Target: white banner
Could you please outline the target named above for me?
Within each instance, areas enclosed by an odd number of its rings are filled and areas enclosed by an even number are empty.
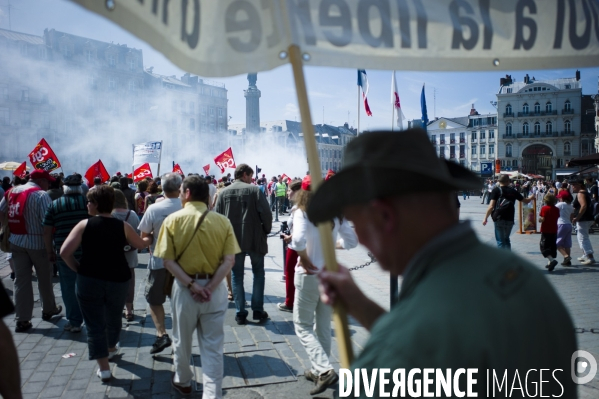
[[[329,66],[363,69],[451,71],[576,68],[599,66],[599,2],[595,0],[279,0],[72,0],[95,12],[104,16],[146,41],[184,70],[203,76],[219,77],[269,70],[289,61],[278,56],[292,44],[297,44],[305,54],[307,65]]]
[[[146,163],[160,163],[160,160],[162,143],[160,140],[155,142],[149,142],[138,144],[133,144],[133,166],[134,166]]]

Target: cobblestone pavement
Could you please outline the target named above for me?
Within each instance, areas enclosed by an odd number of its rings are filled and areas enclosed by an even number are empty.
[[[33,326],[29,333],[13,335],[19,354],[24,398],[102,398],[106,397],[163,398],[179,397],[171,388],[172,357],[170,348],[154,357],[148,353],[154,340],[155,331],[141,287],[146,274],[147,255],[142,253],[136,275],[135,321],[128,323],[124,320],[120,353],[111,364],[114,379],[108,384],[102,384],[95,375],[96,362],[88,360],[85,327],[79,335],[63,331],[66,319],[57,317],[48,322],[42,321],[39,297],[36,292]],[[312,384],[300,376],[309,366],[307,355],[295,334],[291,314],[279,311],[276,306],[285,297],[285,285],[281,281],[283,266],[282,243],[277,236],[268,239],[270,251],[265,260],[266,277],[265,309],[271,317],[264,325],[254,324],[251,319],[246,326],[238,326],[234,320],[235,309],[232,302],[227,312],[225,326],[225,398],[308,398]],[[588,331],[593,328],[599,329],[599,266],[576,266],[566,269],[559,267],[551,274],[547,273],[538,246],[539,236],[512,234],[513,250],[539,267],[554,286],[570,311],[576,327],[584,329],[584,333],[577,334],[579,348],[590,352],[599,360],[599,335]],[[352,272],[359,285],[374,300],[384,307],[389,309],[389,278],[376,263],[365,268]],[[495,245],[492,223],[484,228],[481,223],[486,206],[481,205],[478,196],[462,201],[462,219],[472,219],[474,227],[482,241]],[[349,267],[357,266],[370,260],[364,247],[349,251],[338,251],[339,262]],[[354,351],[359,354],[368,338],[368,332],[350,318],[350,330]],[[591,383],[580,387],[580,398],[599,398],[599,375]],[[4,254],[0,253],[0,277],[12,297],[13,284],[8,277],[10,271]],[[193,348],[196,381],[201,384],[201,365],[196,341]],[[246,263],[245,284],[248,302],[251,298],[252,274],[248,259]],[[332,356],[335,368],[339,367],[336,343],[334,343]],[[7,316],[5,320],[12,332],[15,326],[13,316]],[[594,248],[599,248],[599,233],[591,236]],[[54,290],[59,304],[61,295],[56,277]],[[332,398],[335,392],[330,389],[317,397]],[[580,256],[582,252],[574,242],[573,258]],[[66,353],[76,353],[72,358],[62,358]],[[201,391],[195,391],[192,397],[201,397]],[[279,223],[274,223],[273,231],[279,230]],[[170,316],[166,325],[170,330]],[[167,300],[166,311],[170,311]]]

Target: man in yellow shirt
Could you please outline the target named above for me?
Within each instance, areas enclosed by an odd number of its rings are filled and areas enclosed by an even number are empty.
[[[193,376],[190,366],[193,333],[198,327],[198,339],[202,360],[204,397],[221,398],[224,367],[223,353],[224,335],[224,317],[228,304],[226,287],[223,281],[234,265],[235,255],[241,251],[236,239],[231,223],[227,218],[214,212],[208,212],[209,189],[204,180],[197,176],[189,176],[183,181],[181,193],[182,209],[168,216],[162,225],[153,256],[164,259],[164,265],[175,277],[171,295],[175,372],[172,379],[172,384],[176,390],[185,395],[191,393],[191,381]],[[197,228],[202,218],[201,226]]]

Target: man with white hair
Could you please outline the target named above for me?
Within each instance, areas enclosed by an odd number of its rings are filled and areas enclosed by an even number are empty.
[[[56,306],[52,283],[52,266],[46,254],[43,236],[43,220],[46,212],[52,201],[46,191],[49,187],[49,183],[55,180],[46,170],[36,169],[30,175],[30,179],[28,183],[13,188],[7,198],[3,198],[0,204],[0,221],[7,211],[11,235],[9,239],[15,270],[15,284],[14,298],[16,310],[16,332],[24,332],[32,328],[33,307],[34,303],[32,281],[32,266],[35,268],[42,305],[42,319],[48,321],[54,316],[60,314],[62,306]]]
[[[141,233],[142,238],[153,235],[155,239],[151,247],[151,255],[148,266],[149,272],[146,282],[145,295],[147,301],[150,306],[150,311],[156,330],[157,335],[156,340],[150,351],[151,354],[162,352],[167,347],[171,346],[172,342],[166,331],[165,324],[165,314],[163,305],[166,300],[166,296],[164,293],[164,288],[167,270],[164,268],[162,259],[153,256],[156,239],[163,223],[167,216],[181,209],[182,205],[179,196],[182,179],[180,175],[176,173],[168,173],[162,179],[162,187],[165,198],[161,201],[157,202],[147,209],[138,227]]]
[[[73,228],[82,220],[89,218],[86,199],[83,193],[81,175],[71,175],[66,177],[62,188],[64,195],[51,203],[46,212],[43,223],[44,227],[44,240],[49,261],[58,265],[62,297],[68,322],[63,329],[75,333],[80,332],[83,318],[76,295],[75,287],[77,279],[77,273],[70,269],[60,256],[60,249]],[[80,246],[75,253],[76,260],[81,259],[82,251]]]

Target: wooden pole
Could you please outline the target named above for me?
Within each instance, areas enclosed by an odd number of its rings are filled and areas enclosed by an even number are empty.
[[[289,47],[289,54],[292,67],[300,111],[303,135],[310,170],[312,190],[316,190],[318,186],[322,183],[322,176],[314,132],[314,128],[312,123],[305,80],[303,69],[302,57],[300,49],[296,44]],[[340,363],[342,368],[348,368],[353,360],[353,354],[348,325],[346,309],[339,302],[334,308],[333,321],[334,319],[335,334],[337,339],[340,358]],[[334,244],[329,223],[320,223],[318,227],[325,260],[326,270],[333,272],[338,271],[338,265],[336,261]]]

